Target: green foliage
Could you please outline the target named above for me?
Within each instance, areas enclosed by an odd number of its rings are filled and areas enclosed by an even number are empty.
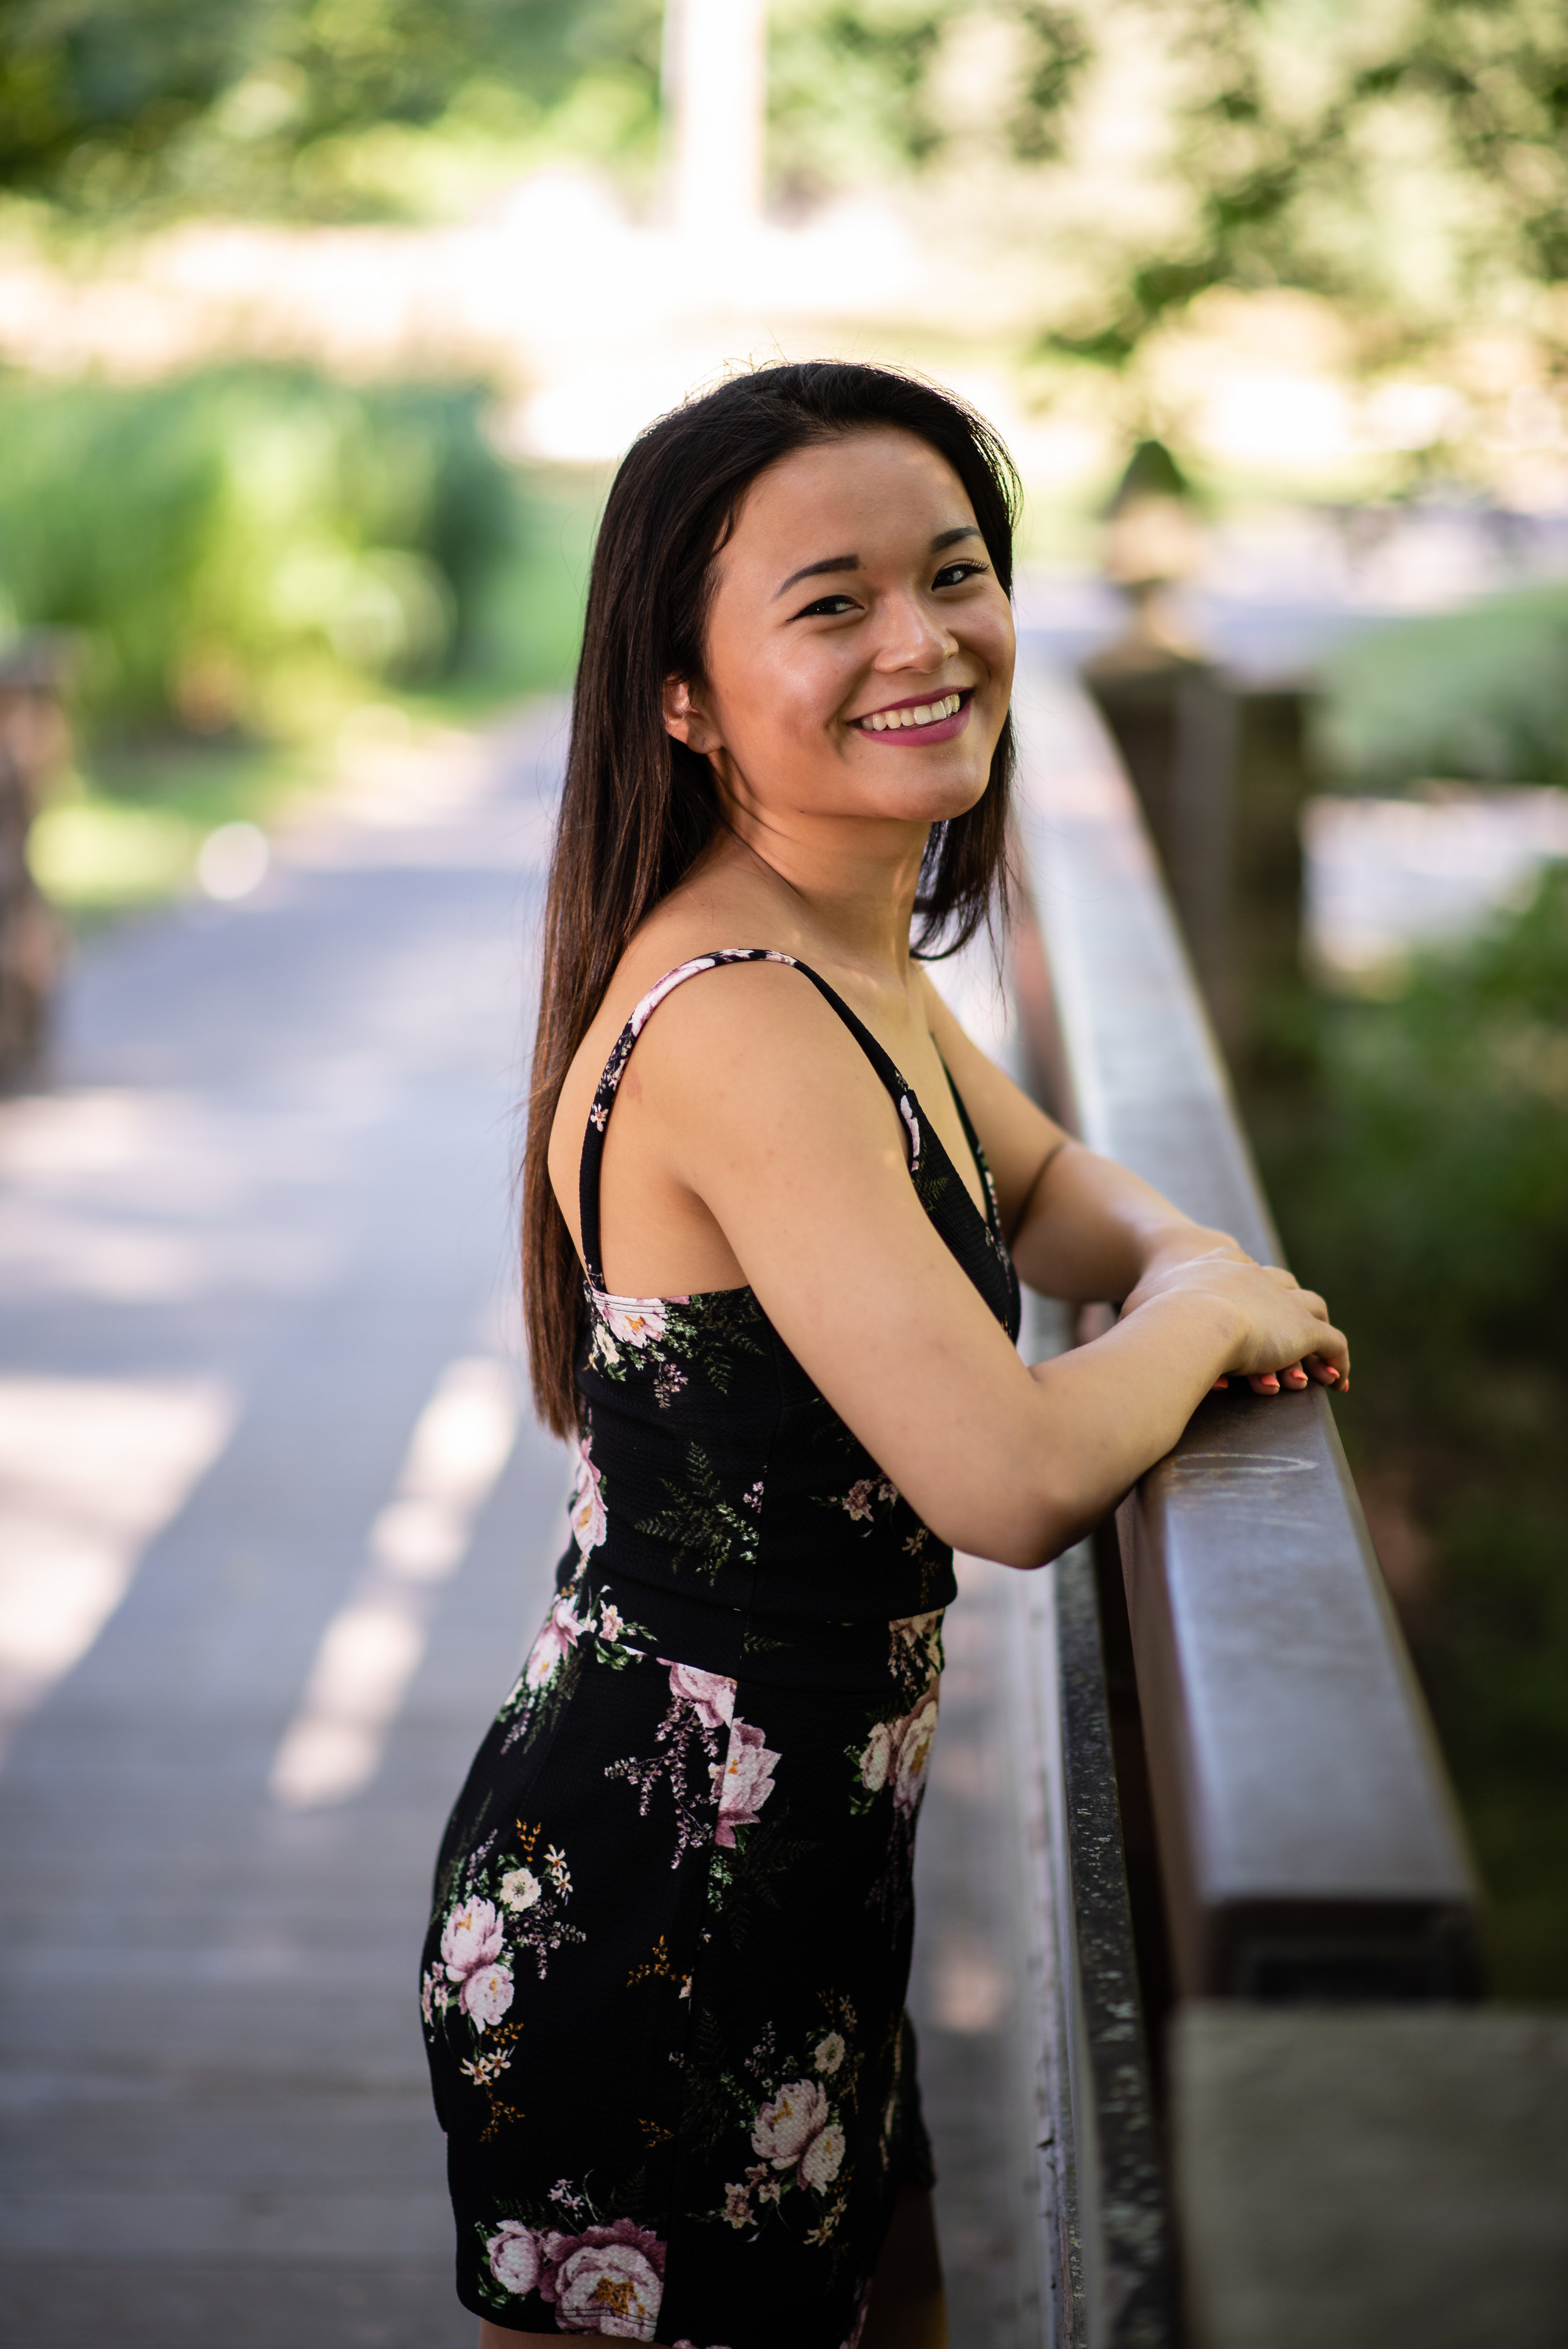
[[[1320,750],[1331,767],[1364,786],[1400,788],[1415,778],[1568,783],[1568,586],[1555,585],[1498,595],[1460,611],[1432,616],[1366,634],[1342,647],[1326,662],[1316,727]]]
[[[939,122],[929,103],[928,73],[945,29],[965,0],[776,0],[769,17],[769,128],[773,166],[791,193],[809,194],[933,153],[942,139]]]
[[[1318,1246],[1332,1245],[1341,1270],[1336,1287],[1356,1299],[1373,1346],[1415,1361],[1431,1404],[1468,1423],[1474,1413],[1473,1377],[1478,1350],[1554,1374],[1563,1356],[1562,1316],[1568,1299],[1568,868],[1553,868],[1526,912],[1468,951],[1426,960],[1409,990],[1391,1004],[1328,1006],[1322,1016],[1322,1104],[1327,1127],[1315,1159],[1313,1191],[1295,1203],[1314,1237],[1305,1260],[1316,1264]]]
[[[439,151],[493,158],[500,174],[553,142],[624,166],[651,164],[658,141],[662,1],[655,0],[0,0],[0,182],[95,219],[178,206],[336,217],[440,210],[440,189],[468,185],[459,160],[444,171]],[[996,123],[1001,140],[1021,160],[1039,161],[1058,152],[1060,121],[1092,52],[1079,12],[1051,0],[989,7],[980,0],[774,0],[769,16],[771,167],[788,195],[811,196],[934,157],[950,135],[939,61],[948,32],[971,16],[1003,17],[1013,39],[1015,94]]]
[[[944,43],[969,19],[1003,15],[1012,41],[1011,95],[994,126],[1006,148],[1021,161],[1040,161],[1058,153],[1060,123],[1092,51],[1078,13],[1052,0],[1028,0],[998,12],[967,0],[772,0],[769,15],[769,150],[773,173],[790,194],[810,195],[938,158],[949,145],[953,121],[944,72]]]
[[[1264,1171],[1293,1260],[1326,1295],[1351,1337],[1356,1375],[1340,1419],[1358,1472],[1400,1492],[1431,1552],[1423,1587],[1405,1592],[1407,1625],[1494,1904],[1493,1965],[1502,1994],[1568,2001],[1568,1445],[1564,1329],[1568,1324],[1568,867],[1552,868],[1528,909],[1464,952],[1429,959],[1408,993],[1392,1004],[1319,1005],[1310,1014],[1309,1080],[1292,1117],[1264,1131]]]
[[[1094,51],[1084,21],[1072,8],[1053,5],[1051,0],[1023,0],[1015,14],[1023,49],[1017,92],[1006,127],[1011,151],[1021,162],[1037,163],[1057,160],[1063,150],[1063,119],[1084,72],[1093,61]]]
[[[487,641],[488,616],[502,575],[523,556],[526,516],[516,479],[490,449],[480,427],[480,395],[468,388],[401,386],[356,391],[301,372],[243,367],[140,388],[0,381],[0,588],[16,622],[82,632],[81,706],[95,727],[124,730],[165,724],[291,731],[338,679],[415,683],[465,672],[497,648]]]
[[[1448,336],[1460,319],[1489,311],[1517,332],[1521,310],[1506,288],[1558,284],[1568,265],[1568,16],[1555,0],[1414,0],[1368,10],[1353,0],[1123,0],[1122,14],[1140,20],[1150,57],[1163,60],[1163,178],[1170,200],[1129,235],[1108,234],[1098,292],[1045,337],[1045,347],[1110,367],[1125,366],[1161,323],[1212,287],[1302,286],[1357,312],[1374,357],[1387,361]]]
[[[0,182],[98,213],[169,199],[287,209],[343,183],[333,151],[356,134],[391,124],[427,129],[452,114],[495,118],[515,138],[572,98],[586,78],[609,70],[633,99],[622,131],[650,136],[655,117],[661,12],[657,0],[0,0]]]

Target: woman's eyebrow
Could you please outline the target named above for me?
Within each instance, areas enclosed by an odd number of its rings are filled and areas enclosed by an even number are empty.
[[[857,554],[844,554],[824,559],[802,567],[789,576],[775,592],[774,601],[804,578],[823,574],[855,571],[861,567],[861,559]],[[930,551],[934,555],[964,540],[982,535],[975,524],[958,525],[935,535],[930,543]]]
[[[805,577],[827,574],[853,571],[860,567],[860,556],[855,554],[845,554],[821,560],[803,567],[789,576],[775,592],[775,600]]]

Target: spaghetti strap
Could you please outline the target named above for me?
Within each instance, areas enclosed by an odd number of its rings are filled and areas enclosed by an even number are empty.
[[[641,998],[617,1039],[603,1073],[588,1115],[580,1164],[579,1197],[580,1225],[584,1267],[590,1287],[600,1296],[607,1293],[601,1260],[600,1186],[604,1139],[618,1088],[635,1042],[655,1009],[679,986],[693,977],[723,965],[770,961],[799,970],[850,1030],[900,1110],[913,1177],[921,1172],[923,1148],[918,1102],[911,1088],[882,1045],[834,989],[806,964],[779,950],[758,948],[717,949],[676,967]],[[965,1130],[974,1143],[965,1114]]]

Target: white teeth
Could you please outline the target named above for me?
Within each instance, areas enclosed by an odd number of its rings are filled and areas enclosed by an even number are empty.
[[[954,692],[932,704],[875,712],[856,722],[871,730],[879,731],[930,724],[956,714],[961,707],[962,694]]]

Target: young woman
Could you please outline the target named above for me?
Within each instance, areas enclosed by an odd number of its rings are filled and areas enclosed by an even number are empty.
[[[523,1213],[530,1340],[541,1414],[578,1449],[571,1537],[552,1608],[459,1797],[438,1864],[423,2005],[458,2224],[459,2294],[492,2345],[513,2334],[658,2341],[669,2349],[934,2349],[947,2339],[906,1990],[913,1834],[934,1721],[954,1547],[1026,1569],[1070,1545],[1175,1441],[1200,1397],[1230,1372],[1268,1391],[1346,1378],[1347,1352],[1321,1300],[1068,1139],[969,1042],[916,957],[974,933],[1003,892],[1010,743],[1012,472],[988,428],[948,396],[886,370],[828,364],[774,367],[730,383],[653,426],[621,467],[598,538],[550,893]],[[1109,1335],[1032,1369],[1017,1356],[1018,1276],[1053,1297],[1124,1301]]]

